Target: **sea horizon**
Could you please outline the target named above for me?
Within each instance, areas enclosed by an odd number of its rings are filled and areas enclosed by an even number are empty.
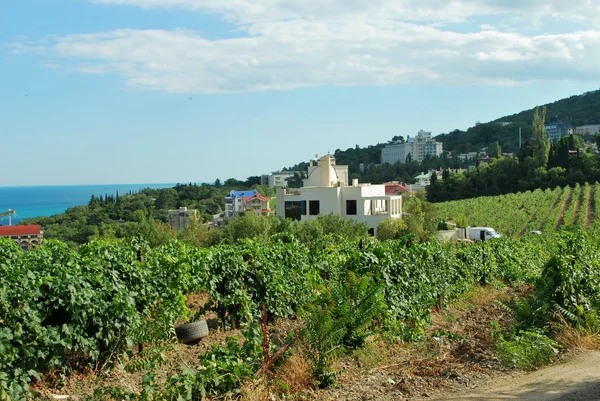
[[[16,211],[16,215],[11,218],[13,226],[24,219],[45,216],[50,216],[63,213],[70,208],[78,206],[87,205],[92,195],[97,196],[114,195],[118,192],[121,196],[131,192],[137,192],[146,188],[158,189],[174,187],[177,183],[136,183],[132,184],[100,184],[78,185],[49,185],[31,186],[27,185],[19,186],[0,186],[0,214],[10,210]],[[8,225],[8,215],[0,218],[0,225]]]

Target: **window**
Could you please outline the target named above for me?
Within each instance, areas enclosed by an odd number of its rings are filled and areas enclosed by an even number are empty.
[[[286,202],[285,203],[285,218],[289,218],[293,220],[301,220],[301,215],[302,203],[298,201],[288,201]]]
[[[312,215],[319,215],[320,213],[320,201],[316,200],[313,200],[309,201],[309,214]]]
[[[307,204],[306,200],[302,200],[304,201],[301,201],[301,215],[307,215]]]
[[[346,214],[349,215],[357,215],[357,201],[355,200],[346,200]]]

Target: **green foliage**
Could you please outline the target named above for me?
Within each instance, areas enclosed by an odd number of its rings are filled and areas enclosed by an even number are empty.
[[[377,238],[382,241],[399,238],[402,234],[407,228],[406,223],[401,219],[395,219],[389,218],[380,222],[377,226]]]
[[[520,331],[508,336],[498,334],[495,343],[496,352],[499,358],[506,366],[519,368],[525,370],[533,370],[549,363],[558,353],[558,344],[547,336],[537,331]]]
[[[72,250],[63,243],[50,240],[32,251],[24,252],[10,240],[0,240],[0,346],[0,396],[23,399],[29,383],[47,372],[66,373],[77,367],[106,368],[121,358],[133,357],[133,348],[139,343],[154,345],[131,362],[130,370],[147,369],[142,394],[130,394],[121,389],[105,390],[123,399],[166,398],[212,396],[237,389],[241,380],[256,371],[261,359],[261,334],[258,325],[263,304],[271,317],[305,317],[306,327],[303,337],[313,359],[313,373],[322,387],[334,381],[333,362],[338,351],[361,347],[369,334],[377,330],[396,340],[413,340],[422,335],[431,309],[463,294],[475,283],[526,282],[536,285],[530,301],[517,300],[510,308],[524,324],[516,329],[544,328],[553,314],[559,313],[574,324],[597,327],[600,280],[598,241],[579,232],[560,232],[557,237],[527,236],[517,239],[506,238],[474,244],[447,244],[402,240],[373,241],[362,238],[350,241],[331,234],[322,236],[308,247],[286,231],[274,234],[269,242],[250,240],[203,249],[173,241],[155,248],[140,239],[123,242],[96,241]],[[162,390],[157,387],[151,369],[163,361],[162,349],[173,337],[173,321],[187,319],[191,312],[185,306],[186,295],[203,290],[210,296],[209,307],[218,312],[222,324],[245,328],[243,347],[232,341],[210,353],[201,370],[180,372]],[[513,337],[507,335],[500,347],[507,356],[537,339],[519,332]],[[322,221],[323,232],[334,226],[335,219]],[[417,204],[425,216],[427,205]]]
[[[579,325],[586,321],[586,315],[597,310],[600,305],[600,257],[597,249],[581,231],[565,232],[557,241],[557,251],[544,267],[536,288],[539,293],[546,295],[547,301],[555,303],[566,319],[572,324]]]
[[[175,246],[168,246],[157,252],[149,249],[145,243],[133,242],[118,245],[103,242],[91,243],[71,252],[64,244],[48,240],[40,247],[26,253],[14,248],[14,244],[2,242],[0,246],[5,257],[0,263],[0,291],[2,295],[0,305],[0,372],[5,372],[1,379],[0,388],[13,393],[13,398],[21,399],[14,394],[19,389],[26,391],[28,381],[46,371],[65,371],[81,366],[107,366],[126,349],[141,341],[150,343],[170,337],[172,322],[187,313],[184,294],[193,286],[194,281],[185,262],[185,255],[180,254]],[[143,255],[143,263],[138,260],[138,255]],[[173,257],[176,252],[180,258]]]
[[[245,347],[240,347],[237,337],[227,337],[223,346],[213,345],[212,349],[201,357],[200,367],[196,371],[186,368],[180,373],[168,376],[165,385],[159,387],[156,381],[155,367],[152,363],[148,366],[149,371],[142,376],[142,390],[139,394],[120,387],[112,386],[95,390],[93,397],[89,397],[89,401],[129,400],[136,401],[158,401],[203,399],[234,392],[239,386],[242,380],[253,375],[259,366],[256,361],[260,360],[255,354],[249,353]]]
[[[600,90],[585,92],[583,95],[576,95],[550,103],[544,106],[547,110],[547,116],[556,116],[562,121],[568,121],[574,126],[594,124],[600,121]],[[493,122],[503,121],[517,123],[531,124],[533,117],[534,109],[529,109],[513,115],[502,117]]]
[[[534,110],[532,123],[533,139],[533,154],[537,167],[545,167],[548,162],[550,143],[547,137],[546,138],[544,123],[545,125],[546,108],[544,107],[541,112],[537,106]]]

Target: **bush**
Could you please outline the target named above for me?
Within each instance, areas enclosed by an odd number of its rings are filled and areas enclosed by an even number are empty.
[[[558,352],[558,344],[554,341],[543,334],[533,331],[522,331],[505,338],[502,334],[498,335],[496,342],[496,351],[502,363],[507,366],[527,370],[533,370],[549,363]]]
[[[395,219],[389,218],[380,222],[377,226],[377,238],[381,241],[396,239],[402,235],[403,231],[407,229],[406,223],[401,219]]]

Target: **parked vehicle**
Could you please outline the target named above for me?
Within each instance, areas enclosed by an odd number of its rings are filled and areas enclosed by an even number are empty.
[[[469,231],[468,238],[473,241],[486,241],[495,238],[499,238],[503,236],[491,227],[472,227],[467,231]]]

